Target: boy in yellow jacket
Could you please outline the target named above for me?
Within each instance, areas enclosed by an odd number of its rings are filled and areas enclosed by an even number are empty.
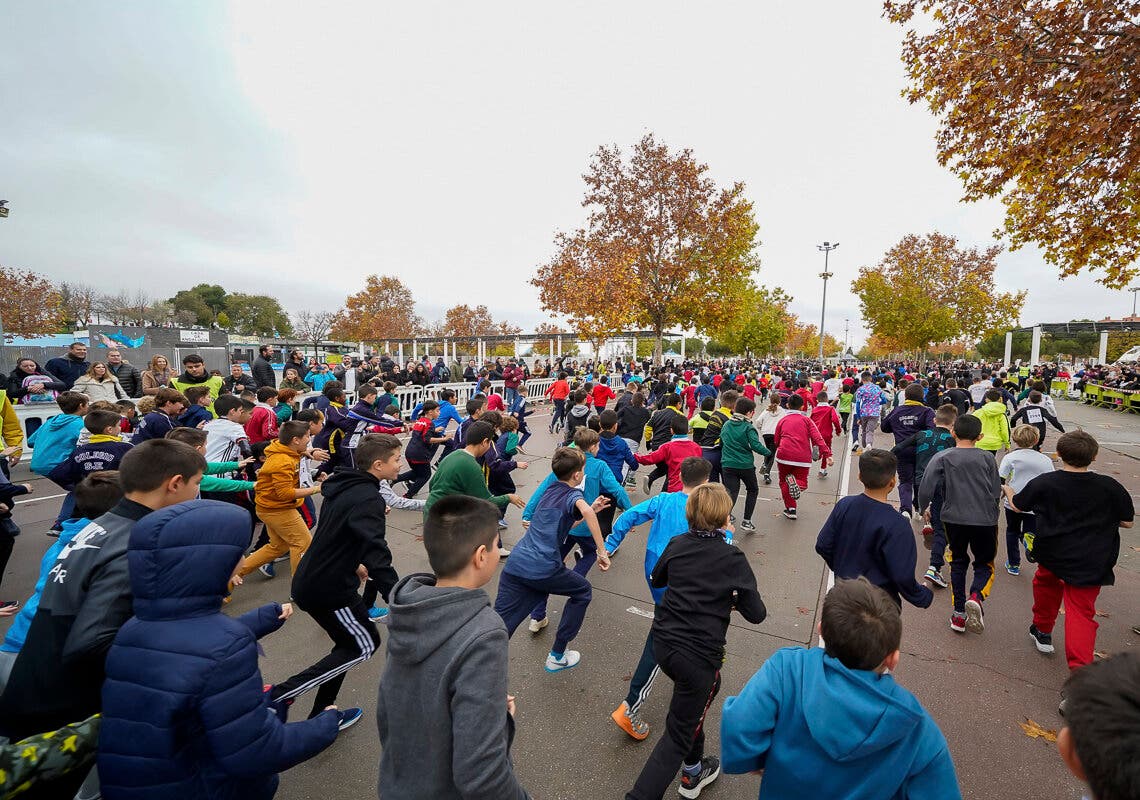
[[[1005,406],[1000,392],[995,389],[990,389],[984,396],[984,402],[982,406],[971,413],[979,418],[982,424],[982,439],[975,445],[978,449],[986,451],[995,457],[999,450],[1008,450],[1010,446],[1010,429]]]
[[[269,542],[246,557],[242,562],[235,576],[241,578],[261,566],[288,552],[292,571],[295,575],[300,560],[311,543],[311,535],[298,510],[304,499],[320,491],[320,483],[302,489],[299,485],[300,460],[307,450],[310,441],[309,422],[291,421],[281,425],[277,439],[265,449],[266,460],[259,471],[255,487],[255,503],[258,516],[265,525]]]

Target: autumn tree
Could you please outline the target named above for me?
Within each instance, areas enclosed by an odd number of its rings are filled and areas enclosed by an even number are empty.
[[[696,162],[690,149],[672,152],[649,133],[634,146],[627,159],[616,145],[597,149],[583,178],[587,188],[581,205],[588,210],[586,225],[574,231],[555,234],[556,255],[539,268],[531,283],[539,289],[542,308],[568,317],[575,328],[616,331],[628,324],[650,328],[657,338],[655,354],[660,359],[662,335],[671,327],[703,329],[719,317],[732,311],[736,295],[759,264],[754,251],[758,228],[741,182],[720,189],[707,174],[709,166]]]
[[[3,287],[0,297],[0,330],[7,334],[29,337],[60,332],[65,317],[60,295],[52,283],[42,276],[32,271],[0,266],[0,283]]]
[[[459,348],[473,353],[478,338],[491,336],[515,336],[521,333],[522,329],[505,321],[496,322],[486,305],[479,305],[473,308],[465,303],[446,309],[443,320],[430,327],[429,337],[442,339],[455,340]],[[503,355],[514,354],[514,343],[499,343],[488,347],[488,354],[493,355]]]
[[[785,336],[783,344],[785,353],[793,355],[806,356],[818,355],[820,347],[818,327],[813,324],[807,323],[794,314],[788,314],[786,323]],[[823,343],[825,356],[837,353],[842,348],[842,344],[830,334],[825,333]]]
[[[391,339],[412,338],[425,332],[424,322],[415,312],[415,304],[411,290],[395,276],[369,275],[362,290],[346,298],[344,308],[337,317],[334,323],[332,334],[337,339],[375,343]]]
[[[59,285],[60,304],[64,324],[68,329],[75,330],[86,328],[94,320],[99,293],[97,289],[89,285],[69,282],[64,282]]]
[[[704,331],[715,340],[717,355],[725,351],[731,354],[752,355],[767,355],[776,352],[787,339],[790,316],[786,306],[793,300],[780,288],[770,289],[750,283],[738,296],[738,301],[731,313],[717,320]]]
[[[999,196],[1005,206],[1004,232],[1015,249],[1032,242],[1041,246],[1046,260],[1068,277],[1089,269],[1107,286],[1122,287],[1140,271],[1140,92],[1140,3],[1135,0],[981,0],[969,3],[946,0],[886,0],[885,16],[907,29],[901,56],[910,80],[904,95],[911,103],[924,101],[941,122],[936,141],[939,161],[963,181],[966,201]]]
[[[976,340],[993,332],[1007,329],[1016,325],[1027,292],[999,293],[994,284],[995,259],[1002,249],[996,245],[983,250],[959,247],[956,237],[932,232],[924,236],[908,235],[888,251],[876,266],[863,266],[851,289],[859,296],[863,317],[874,334],[900,350],[925,352],[932,344],[962,338]]]

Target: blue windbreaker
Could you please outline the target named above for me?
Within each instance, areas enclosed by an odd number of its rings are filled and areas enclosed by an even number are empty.
[[[582,488],[585,501],[592,504],[600,494],[605,493],[617,498],[617,507],[623,510],[630,508],[632,504],[622,485],[615,479],[609,465],[587,452],[585,468],[585,484]],[[539,486],[524,508],[522,519],[529,521],[548,486],[558,480],[551,471]],[[569,531],[570,536],[587,538],[591,536],[587,525],[583,520]]]

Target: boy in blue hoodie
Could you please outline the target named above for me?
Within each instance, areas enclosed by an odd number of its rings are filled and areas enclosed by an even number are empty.
[[[598,458],[607,464],[619,482],[623,481],[623,467],[628,466],[629,475],[638,468],[638,463],[627,441],[617,435],[618,416],[615,410],[608,409],[599,414],[599,422],[601,430],[598,454]]]
[[[602,537],[608,536],[611,530],[614,503],[623,510],[630,508],[632,504],[620,482],[615,479],[609,466],[596,456],[599,448],[599,433],[583,426],[575,431],[573,447],[585,455],[585,480],[581,491],[587,504],[592,504],[601,497],[609,501],[608,505],[596,511]],[[562,560],[577,546],[581,554],[572,570],[579,575],[585,577],[598,558],[597,548],[587,524],[583,521],[571,528],[560,550]],[[539,486],[524,509],[522,516],[524,527],[528,526],[547,489],[559,480],[552,471]],[[533,608],[528,629],[536,635],[548,625],[547,602],[545,598]]]
[[[919,702],[890,676],[899,663],[902,624],[899,606],[884,592],[864,578],[838,581],[824,600],[820,626],[825,648],[788,647],[777,650],[748,682],[739,696],[725,699],[721,724],[722,770],[733,775],[764,770],[759,799],[794,797],[842,797],[848,800],[876,800],[889,797],[954,799],[962,797],[944,736]]]
[[[32,472],[46,477],[58,466],[70,458],[75,451],[79,437],[84,427],[83,418],[88,412],[88,397],[84,394],[72,391],[64,391],[56,399],[62,413],[50,418],[32,433],[27,442],[33,449],[30,467]],[[64,499],[59,513],[50,530],[55,533],[61,530],[63,522],[73,516],[74,502],[70,494]]]
[[[47,550],[41,561],[39,578],[30,597],[25,601],[19,613],[10,626],[0,646],[0,692],[6,683],[16,656],[22,648],[32,621],[39,606],[39,601],[49,574],[59,554],[91,520],[106,513],[119,502],[123,495],[116,471],[88,473],[75,487],[74,517],[65,521],[60,536]]]
[[[693,456],[685,459],[681,465],[682,490],[677,492],[663,492],[631,508],[620,516],[613,525],[613,532],[606,538],[605,547],[610,556],[615,554],[626,536],[632,528],[647,521],[652,521],[647,541],[644,562],[645,574],[655,606],[660,602],[665,592],[664,588],[654,588],[649,577],[670,539],[688,531],[689,525],[686,516],[686,505],[689,494],[699,486],[709,482],[713,464],[704,458]],[[634,739],[640,741],[649,736],[649,725],[638,717],[638,712],[650,693],[655,679],[660,672],[654,655],[652,628],[646,638],[641,657],[632,677],[627,697],[611,715],[615,723]]]
[[[178,425],[184,427],[197,428],[209,422],[215,418],[211,410],[214,399],[211,393],[211,386],[203,384],[188,387],[184,394],[190,406],[178,418]]]

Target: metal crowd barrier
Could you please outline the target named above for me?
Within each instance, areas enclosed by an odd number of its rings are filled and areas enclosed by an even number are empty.
[[[425,386],[400,386],[393,391],[399,401],[401,412],[406,416],[420,403],[427,399],[438,400],[440,394],[446,389],[450,389],[456,393],[455,404],[462,414],[466,403],[474,392],[476,384],[472,382],[454,382],[443,384],[429,384]],[[62,413],[58,405],[51,403],[13,404],[25,437],[24,446],[27,451],[32,449],[27,443],[29,435],[29,422],[33,423],[31,427],[32,431],[52,417]],[[524,381],[528,391],[528,402],[533,405],[549,402],[543,395],[554,382],[555,378],[540,378]],[[318,391],[297,395],[294,402],[297,408],[303,407],[306,400],[321,396]],[[620,374],[609,374],[609,383],[615,390],[623,387]],[[491,386],[501,394],[504,388],[504,381],[491,381]],[[356,397],[354,392],[346,393],[349,404],[355,403]]]

